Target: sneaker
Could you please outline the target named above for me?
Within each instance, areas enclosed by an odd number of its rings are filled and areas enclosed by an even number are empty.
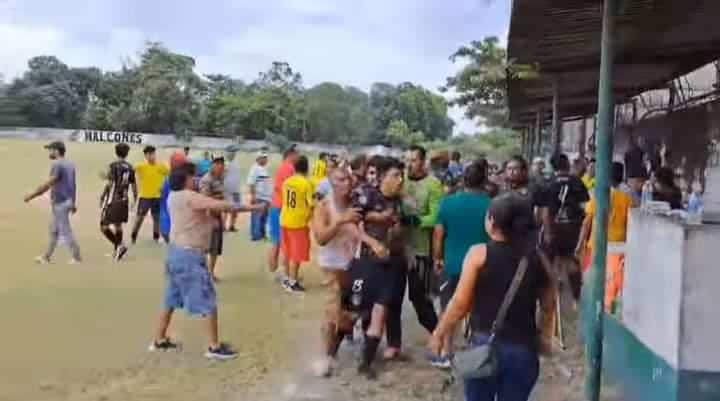
[[[287,285],[286,290],[287,291],[291,293],[305,293],[306,291],[304,287],[298,282],[292,283],[292,284],[288,281]]]
[[[293,291],[291,290],[292,286],[289,280],[290,279],[285,278],[281,280],[281,285],[284,290],[288,292],[289,292]]]
[[[81,260],[75,258],[71,258],[68,262],[68,265],[78,265],[82,263]]]
[[[209,359],[220,360],[228,360],[236,358],[238,355],[236,351],[232,350],[228,344],[222,343],[215,349],[209,347],[204,356]]]
[[[452,368],[451,359],[449,356],[428,355],[428,359],[431,365],[432,366],[438,369],[445,370],[449,370]]]
[[[41,265],[45,265],[50,264],[50,260],[43,256],[39,256],[34,259],[35,263]]]
[[[128,251],[128,248],[124,245],[120,245],[116,251],[115,256],[115,261],[121,261]]]
[[[147,348],[151,352],[155,352],[162,351],[160,352],[175,351],[179,351],[182,347],[178,344],[173,342],[169,339],[166,338],[160,342],[155,341]]]

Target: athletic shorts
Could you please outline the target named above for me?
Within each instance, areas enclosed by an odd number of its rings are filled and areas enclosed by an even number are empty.
[[[456,290],[459,283],[460,275],[448,275],[443,273],[440,281],[439,292],[441,307],[443,311],[446,309]]]
[[[579,238],[580,232],[582,227],[582,223],[569,223],[565,224],[556,224],[554,227],[554,235],[548,251],[549,257],[574,257],[576,248]]]
[[[210,242],[208,250],[208,254],[215,256],[222,255],[223,245],[223,228],[221,224],[212,230]]]
[[[280,220],[281,208],[272,207],[269,209],[268,224],[269,235],[273,245],[280,245],[281,233]]]
[[[128,222],[129,212],[129,207],[127,201],[117,201],[108,204],[104,206],[101,212],[100,225],[105,226],[123,224]]]
[[[296,263],[307,262],[310,260],[310,248],[311,246],[309,228],[290,229],[283,227],[281,229],[281,240],[280,244],[283,255],[288,261]]]
[[[217,310],[216,295],[214,285],[206,264],[206,256],[202,251],[183,248],[170,244],[168,250],[165,267],[165,276],[166,282],[164,302],[165,309],[179,309],[183,308],[192,316],[207,316]]]
[[[140,198],[138,201],[137,217],[142,219],[150,212],[154,220],[159,222],[160,208],[160,198]]]
[[[389,261],[382,260],[372,257],[362,257],[352,261],[348,270],[348,283],[343,289],[343,305],[344,309],[363,314],[369,312],[374,305],[391,306],[396,297],[396,287],[395,283],[399,275],[392,271],[393,267]]]

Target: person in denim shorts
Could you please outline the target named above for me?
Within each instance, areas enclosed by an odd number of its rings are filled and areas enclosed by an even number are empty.
[[[253,211],[254,207],[248,208],[202,195],[193,190],[195,186],[194,179],[195,169],[192,164],[185,164],[171,172],[169,179],[171,192],[168,198],[168,209],[172,223],[165,269],[166,284],[163,309],[154,341],[149,347],[151,351],[165,351],[179,349],[178,344],[170,340],[167,335],[168,328],[175,310],[183,307],[190,315],[203,318],[206,322],[210,343],[205,354],[206,358],[222,360],[235,358],[238,354],[227,344],[218,341],[218,315],[215,290],[211,273],[207,267],[206,257],[212,233],[218,225],[217,213],[237,211]]]

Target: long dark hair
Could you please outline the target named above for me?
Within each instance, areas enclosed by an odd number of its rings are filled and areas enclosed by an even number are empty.
[[[506,239],[516,250],[524,255],[528,253],[534,249],[535,243],[534,233],[536,233],[536,225],[531,205],[527,202],[527,198],[513,192],[509,192],[494,198],[488,211],[488,215],[492,218],[492,223],[494,227],[501,232]]]

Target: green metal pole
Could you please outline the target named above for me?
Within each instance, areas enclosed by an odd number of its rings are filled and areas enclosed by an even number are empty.
[[[586,396],[589,401],[599,401],[601,386],[603,343],[603,320],[607,251],[607,226],[609,207],[609,175],[611,166],[612,142],[614,119],[613,69],[614,47],[614,20],[618,0],[604,0],[601,51],[598,109],[598,124],[599,130],[596,136],[596,182],[595,191],[596,213],[593,223],[594,235],[592,267],[589,278],[589,287],[584,310],[588,328],[585,344],[587,364]]]

